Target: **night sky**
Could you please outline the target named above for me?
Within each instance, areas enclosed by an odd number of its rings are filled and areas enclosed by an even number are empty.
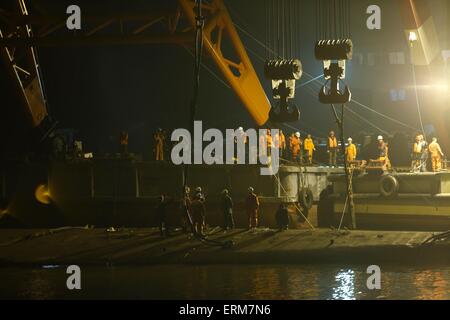
[[[51,115],[60,122],[60,128],[72,128],[77,130],[77,137],[84,141],[85,149],[103,153],[116,151],[118,136],[121,130],[128,130],[130,137],[130,151],[146,154],[152,150],[152,132],[159,127],[169,130],[180,127],[187,127],[188,111],[193,89],[193,58],[187,50],[181,47],[161,45],[131,45],[129,46],[40,48],[39,53]],[[240,100],[225,83],[223,78],[211,59],[205,55],[205,64],[209,70],[203,68],[201,72],[201,91],[197,118],[203,120],[205,127],[230,128],[255,126]],[[252,38],[265,42],[265,9],[262,1],[248,0],[226,0],[226,4],[235,23],[253,36],[251,37],[238,30],[268,96],[270,97],[270,84],[262,74],[265,49]],[[330,108],[318,103],[316,95],[318,91],[317,86],[307,86],[298,90],[295,102],[301,109],[301,120],[291,125],[315,136],[325,136],[327,131],[335,126]],[[314,76],[322,74],[321,62],[314,60],[313,49],[315,38],[315,8],[312,1],[303,1],[302,14],[298,18],[300,29],[299,56],[302,61],[304,71]],[[85,14],[97,12],[150,10],[150,5],[161,1],[108,1],[107,7],[100,4],[107,2],[77,1],[45,1],[36,1],[38,10],[57,12],[64,9],[67,4],[78,3]],[[1,129],[4,136],[16,136],[15,132],[22,125],[12,111],[15,103],[10,84],[2,68],[0,83],[2,103],[7,111]],[[368,34],[364,24],[367,17],[360,2],[352,1],[352,30],[353,40],[357,45],[359,37],[367,41]],[[393,31],[383,31],[387,34],[394,34],[398,38],[404,34],[397,15],[390,13],[387,23],[392,25]],[[349,114],[348,133],[353,134],[370,129],[353,116]],[[396,128],[382,119],[371,118],[378,126],[391,130]],[[402,121],[413,124],[417,120],[413,114],[402,112]],[[388,106],[376,106],[378,111],[394,115]],[[353,84],[351,74],[348,80],[350,86],[360,86],[359,82]],[[370,104],[363,96],[357,96],[358,101]],[[22,143],[18,140],[7,139],[4,143]],[[369,116],[365,110],[356,110],[363,116]],[[300,84],[312,78],[304,75]],[[446,25],[443,32],[440,36],[447,37]],[[386,0],[374,2],[387,4]],[[162,1],[166,4],[171,1]]]

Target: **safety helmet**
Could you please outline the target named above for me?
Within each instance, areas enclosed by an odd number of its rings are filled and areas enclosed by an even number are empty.
[[[197,193],[195,197],[196,199],[200,200],[204,200],[204,195],[203,197],[202,193]]]
[[[254,188],[253,187],[249,187],[248,189],[249,193],[253,193],[254,192]]]
[[[352,139],[351,136],[350,138],[349,136],[348,141],[350,141],[351,143]]]
[[[243,127],[238,127],[237,131],[238,130],[239,131],[243,131]]]
[[[300,132],[296,132],[295,135],[296,137],[300,137],[300,135],[301,137]]]
[[[328,134],[333,135],[335,134],[334,131],[329,131],[331,132]]]
[[[200,187],[196,187],[195,191],[198,193],[201,193],[202,192],[202,188]]]
[[[383,136],[379,135],[377,139],[378,140],[383,140]]]

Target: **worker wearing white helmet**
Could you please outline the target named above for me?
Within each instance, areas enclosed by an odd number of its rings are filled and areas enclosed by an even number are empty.
[[[289,147],[291,152],[292,158],[294,162],[302,163],[302,141],[300,137],[300,132],[296,132],[290,137],[289,142]]]
[[[387,146],[385,142],[384,141],[383,136],[379,135],[377,139],[378,141],[379,160],[385,161],[387,156]]]
[[[202,191],[202,188],[200,187],[196,187],[195,192],[195,198],[203,201],[205,200],[205,197]]]

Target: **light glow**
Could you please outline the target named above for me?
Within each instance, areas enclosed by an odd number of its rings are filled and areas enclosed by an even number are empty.
[[[418,40],[418,38],[416,32],[412,31],[410,32],[409,33],[409,40],[410,42],[414,42]]]
[[[47,186],[43,185],[40,185],[36,188],[35,193],[35,197],[37,201],[43,204],[45,204],[47,205],[51,203],[51,199],[49,190],[48,190]]]
[[[426,85],[418,85],[415,87],[419,90],[430,90],[443,93],[450,92],[450,87],[448,83],[444,82],[438,82],[434,83]],[[409,89],[414,89],[414,86],[410,86]]]

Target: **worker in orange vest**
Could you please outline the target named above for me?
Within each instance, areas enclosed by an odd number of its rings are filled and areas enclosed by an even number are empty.
[[[238,146],[243,142],[244,146],[245,145],[248,143],[248,138],[246,133],[243,128],[244,127],[240,127],[235,131],[234,138],[234,157],[233,155],[234,161],[238,161]],[[245,146],[245,152],[247,153],[247,149]]]
[[[313,161],[313,152],[316,150],[315,147],[313,140],[310,134],[308,134],[306,139],[304,141],[304,149],[306,152],[309,166],[310,165],[312,165]]]
[[[266,129],[266,134],[260,135],[260,147],[265,146],[267,151],[266,152],[267,156],[271,156],[271,149],[273,141],[270,129]],[[260,156],[261,155],[263,155],[262,149],[260,148]],[[265,142],[264,140],[265,138]]]
[[[279,133],[275,136],[274,140],[274,144],[279,150],[279,156],[282,157],[286,148],[286,140],[282,130],[279,130]]]
[[[302,162],[302,143],[301,139],[300,134],[301,133],[297,132],[292,136],[291,135],[290,144],[290,148],[292,156],[292,160],[295,162],[303,163]]]
[[[163,161],[164,159],[164,149],[165,135],[162,129],[160,127],[157,132],[154,134],[155,146],[155,153],[156,161]]]
[[[348,144],[346,148],[346,158],[347,162],[351,162],[356,160],[357,152],[356,146],[357,145],[353,144],[352,139],[350,136],[348,139]]]
[[[123,157],[124,156],[128,154],[128,134],[126,131],[122,131],[120,135],[119,142],[120,146],[120,150]]]
[[[434,137],[428,147],[428,149],[431,155],[432,164],[432,168],[433,172],[437,172],[441,170],[442,168],[442,158],[444,155],[440,146],[437,141],[437,137]]]
[[[338,144],[337,139],[335,135],[334,131],[330,131],[328,138],[327,149],[328,154],[329,152],[329,166],[332,167],[337,167],[336,156],[337,158]]]

